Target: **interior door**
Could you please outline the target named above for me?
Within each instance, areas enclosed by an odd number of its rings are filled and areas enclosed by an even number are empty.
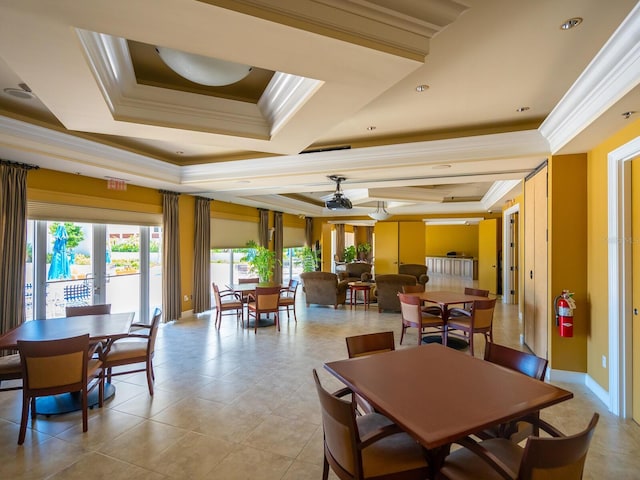
[[[498,260],[497,243],[498,219],[488,219],[480,222],[478,233],[479,238],[478,251],[478,285],[480,289],[488,290],[492,294],[497,294]]]
[[[399,222],[399,262],[402,264],[425,264],[425,224],[421,221],[411,221],[409,222]]]
[[[633,311],[632,320],[632,417],[638,423],[640,423],[640,314],[640,213],[640,158],[632,160],[632,186],[631,190],[632,200],[632,236],[632,296]]]
[[[525,181],[525,190],[524,213],[525,229],[524,258],[525,262],[524,283],[524,342],[535,354],[543,358],[547,358],[548,342],[548,294],[547,289],[548,271],[547,260],[548,256],[547,247],[547,166]]]
[[[398,273],[399,249],[399,229],[398,222],[376,222],[374,229],[374,267],[376,275],[385,274],[393,274]]]

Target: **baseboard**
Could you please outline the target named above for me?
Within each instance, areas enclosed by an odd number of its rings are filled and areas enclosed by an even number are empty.
[[[585,373],[580,372],[566,371],[554,369],[548,369],[547,374],[547,379],[553,381],[582,384],[586,386],[605,406],[608,410],[610,403],[609,392],[603,388],[591,377]]]

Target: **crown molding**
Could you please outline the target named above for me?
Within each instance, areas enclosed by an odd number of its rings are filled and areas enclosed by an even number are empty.
[[[271,0],[199,0],[205,3],[320,34],[416,60],[423,60],[428,53],[430,39],[457,19],[469,6],[454,0],[436,0],[413,2],[399,2],[395,0],[297,0],[293,1]]]
[[[579,77],[541,125],[538,130],[549,142],[552,154],[558,151],[587,127],[599,116],[640,83],[640,11],[640,5],[638,3]]]

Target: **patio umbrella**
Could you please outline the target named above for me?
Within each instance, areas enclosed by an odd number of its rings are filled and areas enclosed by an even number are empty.
[[[47,276],[48,280],[63,279],[71,278],[70,265],[67,253],[67,244],[68,234],[64,225],[60,224],[57,228],[54,237],[54,241],[53,250],[50,268]]]

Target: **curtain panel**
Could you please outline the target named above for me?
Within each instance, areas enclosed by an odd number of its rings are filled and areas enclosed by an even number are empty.
[[[366,239],[367,243],[371,246],[371,250],[370,251],[367,255],[367,260],[368,262],[372,262],[374,253],[373,250],[373,237],[374,227],[372,226],[367,226],[366,229]]]
[[[181,315],[181,280],[180,257],[179,202],[179,193],[166,191],[161,191],[163,198],[163,303],[164,321],[178,320]]]
[[[306,217],[305,220],[305,236],[306,246],[313,248],[313,221],[312,217]]]
[[[268,248],[269,244],[269,210],[259,209],[259,245]]]
[[[25,263],[26,259],[26,215],[27,203],[26,186],[27,170],[35,167],[27,165],[4,161],[0,161],[0,260],[1,264],[0,273],[0,335],[20,325],[24,320]]]
[[[335,254],[338,261],[344,261],[345,237],[345,224],[335,224],[336,233],[336,237]]]
[[[282,268],[283,262],[283,212],[274,212],[274,246],[276,261],[274,269],[274,282],[278,284],[282,284],[283,274]]]
[[[196,196],[195,203],[194,265],[193,294],[193,313],[200,313],[211,309],[211,298],[210,249],[211,242],[210,199]]]

